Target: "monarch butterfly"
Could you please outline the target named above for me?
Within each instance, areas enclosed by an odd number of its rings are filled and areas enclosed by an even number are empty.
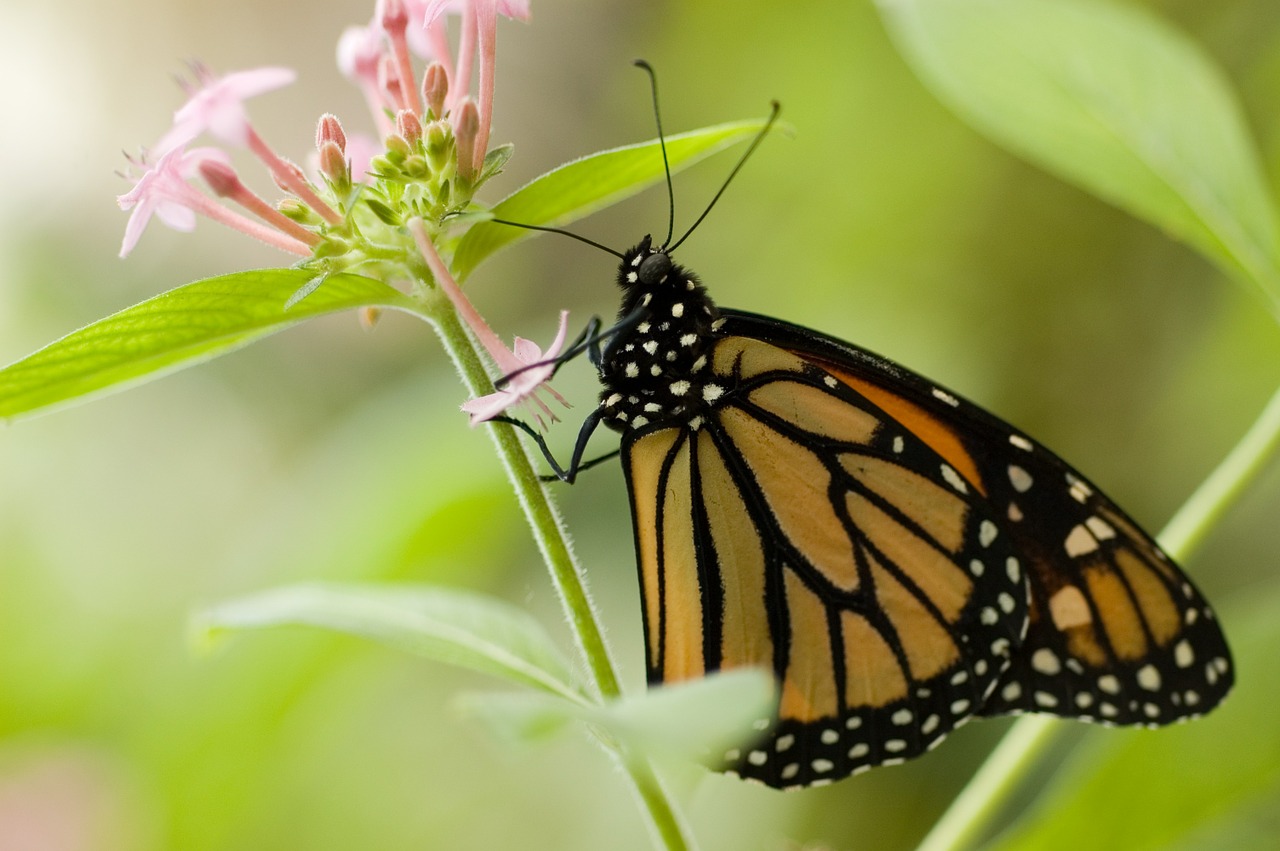
[[[775,673],[781,698],[769,735],[750,749],[725,753],[728,770],[780,789],[816,785],[923,754],[969,718],[1033,711],[1109,724],[1157,726],[1203,714],[1219,703],[1233,685],[1231,656],[1213,611],[1189,579],[1125,513],[1056,455],[954,392],[859,347],[778,319],[717,307],[695,274],[672,261],[671,232],[660,247],[648,236],[620,256],[617,279],[623,297],[617,324],[600,334],[597,323],[558,362],[586,350],[603,383],[599,405],[585,420],[568,470],[561,469],[538,434],[525,425],[561,478],[574,479],[588,439],[599,423],[619,432],[639,569],[649,683],[670,683],[742,666],[761,666]],[[766,125],[731,173],[731,179],[768,130]]]

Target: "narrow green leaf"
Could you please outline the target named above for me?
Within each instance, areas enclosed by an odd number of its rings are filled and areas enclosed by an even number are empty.
[[[429,659],[518,682],[575,702],[584,700],[572,683],[567,662],[540,624],[521,609],[489,597],[436,587],[347,585],[332,583],[315,583],[281,588],[215,606],[193,617],[194,637],[209,641],[228,631],[295,625],[309,625],[360,636]]]
[[[678,684],[665,686],[603,705],[572,704],[533,694],[475,694],[466,696],[461,706],[468,712],[479,717],[505,737],[521,741],[536,741],[557,733],[572,721],[586,722],[629,754],[673,757],[715,764],[729,748],[746,746],[761,735],[759,720],[773,716],[776,698],[773,678],[762,670],[740,669]]]
[[[316,316],[366,306],[413,310],[415,303],[400,292],[376,280],[350,274],[330,275],[318,289],[286,311],[286,302],[315,277],[314,271],[274,269],[236,273],[184,285],[93,323],[0,370],[0,419],[44,411],[140,383],[241,347],[257,339]]]
[[[1260,286],[1275,310],[1280,311],[1280,250],[1277,243],[1275,210],[1256,152],[1230,84],[1201,48],[1147,11],[1136,7],[1072,0],[878,0],[882,13],[903,55],[934,94],[980,132],[1044,168],[1157,225],[1198,249],[1230,274]]]
[[[596,153],[563,165],[537,178],[496,205],[492,210],[494,217],[529,225],[561,227],[633,195],[663,180],[664,172],[659,142],[655,140]],[[759,132],[764,125],[763,119],[722,124],[668,137],[666,141],[671,171],[675,173]],[[487,258],[501,248],[530,236],[535,232],[504,225],[480,224],[470,230],[461,240],[454,256],[453,271],[460,280],[464,279]]]
[[[1259,819],[1261,809],[1273,815],[1280,811],[1280,724],[1276,724],[1276,710],[1280,703],[1280,677],[1277,673],[1276,649],[1280,644],[1280,593],[1274,588],[1245,605],[1219,608],[1232,640],[1238,684],[1225,703],[1203,719],[1155,730],[1096,730],[1072,756],[1030,812],[993,846],[994,851],[1074,851],[1081,848],[1180,848],[1215,847],[1211,840]],[[1269,847],[1242,842],[1217,847],[1246,848]]]

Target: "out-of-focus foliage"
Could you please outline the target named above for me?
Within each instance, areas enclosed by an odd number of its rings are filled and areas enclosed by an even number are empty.
[[[568,649],[553,594],[483,434],[466,428],[458,382],[422,324],[390,313],[369,333],[348,314],[319,320],[211,364],[133,392],[0,430],[0,825],[63,832],[85,849],[648,848],[630,793],[588,739],[567,734],[533,747],[512,747],[454,710],[456,692],[490,687],[485,679],[343,637],[283,630],[241,639],[213,659],[190,656],[183,637],[188,612],[225,598],[302,580],[392,580],[446,584],[499,596],[531,612]],[[535,0],[533,24],[501,26],[494,141],[516,143],[515,158],[486,190],[494,201],[568,158],[652,137],[647,82],[629,61],[643,55],[659,70],[669,131],[762,115],[776,97],[797,136],[770,138],[681,254],[723,303],[811,325],[887,354],[983,403],[1067,456],[1148,526],[1158,527],[1236,439],[1280,381],[1280,337],[1265,307],[1166,235],[1004,153],[949,114],[906,68],[870,3],[577,3]],[[9,132],[0,144],[10,175],[0,207],[0,361],[14,360],[85,323],[185,281],[283,261],[205,222],[192,235],[150,231],[127,263],[115,258],[124,217],[112,208],[119,149],[158,138],[180,97],[169,83],[170,57],[197,56],[223,71],[267,63],[300,67],[302,83],[255,111],[264,136],[303,160],[317,114],[330,109],[356,129],[363,106],[328,61],[341,26],[367,18],[365,3],[163,4],[10,4],[0,12],[0,73],[25,84],[0,91]],[[1238,847],[1225,839],[1263,835],[1277,801],[1274,742],[1234,717],[1255,717],[1279,672],[1254,626],[1275,619],[1275,512],[1280,476],[1271,472],[1186,567],[1215,602],[1238,648],[1242,687],[1219,714],[1180,730],[1133,733],[1081,728],[1078,758],[1159,786],[1161,768],[1145,773],[1129,749],[1174,747],[1192,735],[1223,777],[1248,754],[1253,814],[1184,841],[1184,847]],[[933,821],[1004,726],[971,724],[926,758],[816,791],[787,796],[708,774],[682,795],[706,848],[908,848]],[[467,283],[498,332],[542,339],[563,305],[579,320],[616,310],[612,257],[548,236],[499,254]],[[1266,0],[1209,3],[1137,2],[1174,22],[1226,69],[1275,186],[1280,17]],[[619,471],[605,464],[562,496],[630,688],[641,686],[643,663],[630,527]],[[665,193],[653,191],[576,227],[619,249],[667,226]],[[690,224],[725,175],[718,157],[677,182],[677,226]],[[1073,803],[1049,814],[1057,837],[1129,815],[1120,802],[1104,817]],[[557,383],[584,412],[595,394],[588,368],[565,368]],[[1091,776],[1087,765],[1049,783]]]

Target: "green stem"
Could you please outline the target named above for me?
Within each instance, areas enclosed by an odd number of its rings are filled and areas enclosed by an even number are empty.
[[[1199,547],[1207,535],[1280,447],[1280,390],[1277,390],[1250,429],[1218,466],[1208,476],[1168,523],[1160,537],[1162,545],[1176,559],[1185,560],[1189,554]]]
[[[572,555],[563,521],[518,439],[515,428],[495,423],[484,427],[491,437],[529,523],[579,647],[590,668],[592,682],[599,696],[607,700],[618,698],[622,692],[581,569]],[[470,393],[478,397],[494,392],[480,355],[455,313],[448,308],[433,312],[431,319]]]
[[[1019,718],[919,845],[917,851],[957,851],[974,846],[1006,805],[1012,791],[1017,788],[1064,725],[1051,716],[1033,715]],[[1280,448],[1280,390],[1277,391],[1247,433],[1193,493],[1171,519],[1160,536],[1162,547],[1177,561],[1184,561],[1202,544],[1209,533]]]
[[[503,424],[486,425],[546,563],[574,637],[590,669],[592,683],[599,697],[610,701],[621,696],[618,679],[592,602],[587,590],[584,573],[574,558],[563,521],[535,470],[513,427]],[[644,760],[631,760],[613,750],[632,782],[634,790],[650,820],[650,827],[657,841],[669,851],[687,851],[695,847],[692,836],[665,789]],[[470,393],[477,397],[494,391],[478,349],[451,308],[442,300],[437,310],[428,306],[422,314],[436,329]]]

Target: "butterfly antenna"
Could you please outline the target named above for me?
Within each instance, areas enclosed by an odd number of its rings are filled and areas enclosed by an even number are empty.
[[[648,62],[642,59],[636,59],[634,65],[643,69],[650,78],[655,119],[663,160],[669,197],[669,222],[668,233],[663,245],[669,245],[673,236],[674,228],[674,191],[667,151],[665,144],[665,137],[662,127],[656,73]]]
[[[771,104],[771,113],[765,125],[758,133],[706,208],[694,223],[681,237],[677,242],[666,249],[668,253],[672,252],[684,242],[708,215],[734,178],[774,124],[780,112],[780,104],[774,100]]]
[[[592,246],[621,259],[625,256],[619,252],[593,240],[570,231],[553,227],[539,226],[495,218],[488,220],[493,223],[531,230],[553,233],[569,237]]]

